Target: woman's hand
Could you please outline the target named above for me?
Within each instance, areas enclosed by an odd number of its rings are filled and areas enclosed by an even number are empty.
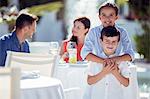
[[[68,58],[69,58],[69,53],[67,52],[65,52],[62,56],[63,59]]]

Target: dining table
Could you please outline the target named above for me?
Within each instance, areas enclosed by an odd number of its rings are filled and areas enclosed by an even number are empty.
[[[79,99],[83,99],[84,95],[85,94],[87,90],[89,85],[87,83],[87,76],[89,63],[87,62],[81,62],[79,63],[74,64],[68,63],[59,63],[57,67],[57,70],[55,72],[55,76],[56,78],[61,80],[62,83],[64,88],[71,88],[78,87],[81,89],[75,94],[71,94],[73,95],[71,96],[75,98],[68,98],[69,99],[76,99],[77,96],[78,98]],[[137,93],[136,93],[138,90],[137,78],[136,78],[138,73],[138,75],[139,75],[139,71],[133,70],[131,74],[133,75],[133,80],[132,85],[129,86],[131,87],[125,88],[125,89],[127,93],[125,94],[130,94],[130,97],[132,97],[132,96],[129,92],[136,94],[139,94]],[[140,91],[139,96],[143,95]],[[128,66],[131,67],[134,65],[132,65]],[[131,90],[135,90],[133,91],[131,92]],[[138,66],[135,66],[136,67],[138,68]],[[134,95],[135,97],[137,96],[135,95]],[[148,95],[147,95],[148,97],[150,96]],[[139,76],[138,77],[139,80]],[[143,99],[142,97],[141,99]],[[147,99],[146,97],[145,99]],[[145,94],[144,95],[145,97]]]
[[[71,94],[69,94],[71,95],[66,98],[69,99],[83,99],[84,92],[86,88],[87,84],[87,76],[88,64],[90,63],[86,62],[79,62],[74,64],[70,63],[61,63],[57,65],[57,70],[55,72],[55,77],[58,79],[60,79],[63,85],[64,89],[72,88],[76,88],[80,89],[78,91]]]
[[[43,76],[38,77],[34,78],[29,77],[31,78],[22,79],[20,83],[21,91],[21,99],[64,99],[64,95],[63,88],[61,81],[55,78]]]

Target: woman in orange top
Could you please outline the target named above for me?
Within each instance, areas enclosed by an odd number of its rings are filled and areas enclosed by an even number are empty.
[[[74,25],[72,29],[72,37],[68,40],[64,40],[62,43],[61,47],[60,54],[64,60],[64,61],[68,62],[69,59],[67,49],[67,44],[70,40],[72,42],[76,42],[77,45],[76,49],[77,47],[77,61],[82,61],[82,59],[80,55],[81,48],[83,47],[85,37],[89,30],[90,26],[90,21],[89,19],[85,17],[80,17],[82,18],[79,18],[75,20],[74,21]]]

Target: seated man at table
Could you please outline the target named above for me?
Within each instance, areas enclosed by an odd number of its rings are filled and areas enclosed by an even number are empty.
[[[90,98],[91,99],[123,99],[123,87],[127,87],[129,84],[129,72],[128,65],[127,61],[126,61],[119,63],[114,62],[116,61],[111,60],[108,62],[103,61],[105,62],[103,64],[92,62],[90,63],[88,75],[87,81],[90,86],[93,89],[91,89],[89,94],[91,95]],[[105,58],[109,58],[115,56],[115,54],[114,54],[116,50],[120,40],[120,33],[116,28],[112,26],[108,26],[103,28],[101,34],[102,34],[100,38],[100,43],[102,46],[103,52],[101,55],[101,57]],[[85,99],[87,99],[86,97]]]
[[[25,52],[29,53],[30,52],[29,49],[29,45],[26,39],[32,37],[32,36],[36,29],[36,25],[37,17],[33,15],[29,14],[25,13],[27,14],[23,14],[19,15],[17,19],[16,20],[15,29],[11,34],[5,35],[0,38],[0,66],[5,66],[5,62],[7,54],[7,51]]]

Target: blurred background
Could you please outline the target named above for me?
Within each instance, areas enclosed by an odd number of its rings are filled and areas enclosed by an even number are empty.
[[[40,18],[39,19],[37,27],[37,31],[33,37],[30,41],[42,41],[46,42],[53,41],[58,41],[59,43],[63,40],[67,38],[68,38],[71,33],[71,29],[73,25],[73,20],[77,18],[77,17],[86,16],[91,19],[92,26],[90,27],[94,27],[101,24],[101,23],[98,18],[98,11],[99,7],[102,3],[106,1],[106,0],[53,0],[0,0],[0,36],[5,35],[3,34],[9,33],[13,30],[16,17],[19,13],[24,12],[28,12],[36,15]],[[125,28],[128,32],[133,44],[134,49],[140,54],[137,54],[137,58],[145,58],[145,62],[150,62],[150,45],[149,47],[150,41],[150,0],[108,0],[110,2],[115,2],[118,6],[120,10],[119,14],[120,16],[119,20],[117,20],[117,24],[118,24]]]
[[[86,16],[90,19],[92,24],[91,28],[101,24],[100,20],[98,18],[98,10],[100,5],[106,1],[107,0],[0,0],[0,36],[9,33],[13,30],[14,26],[14,23],[17,15],[22,12],[28,12],[37,15],[39,18],[37,26],[37,30],[32,39],[29,40],[32,42],[47,42],[56,41],[60,44],[62,40],[63,40],[69,37],[71,33],[71,29],[73,25],[73,20],[77,18],[77,17]],[[141,69],[138,74],[138,76],[143,76],[142,78],[138,78],[139,83],[141,90],[148,91],[150,92],[150,38],[150,0],[108,0],[111,2],[115,2],[118,6],[120,10],[119,15],[119,19],[117,20],[117,24],[121,25],[123,27],[127,30],[132,41],[133,46],[135,51],[139,53],[136,54],[136,60],[133,62],[138,66],[146,68],[147,69]]]
[[[91,19],[92,26],[90,27],[94,27],[101,24],[98,18],[98,11],[99,7],[102,3],[106,1],[106,0],[0,0],[0,36],[1,36],[12,31],[14,27],[14,23],[17,15],[22,12],[28,12],[36,15],[40,18],[39,19],[37,27],[37,31],[33,37],[30,41],[47,41],[45,42],[54,41],[58,41],[59,43],[63,40],[67,38],[68,38],[71,33],[71,29],[73,25],[73,20],[77,18],[77,17],[86,16]],[[140,55],[137,54],[137,58],[142,58],[144,57],[146,62],[150,62],[150,45],[149,47],[150,41],[150,0],[108,0],[110,2],[115,2],[118,6],[120,10],[119,14],[120,16],[119,20],[117,20],[117,24],[118,24],[125,28],[128,32],[133,44],[134,49],[137,50],[137,51]]]

